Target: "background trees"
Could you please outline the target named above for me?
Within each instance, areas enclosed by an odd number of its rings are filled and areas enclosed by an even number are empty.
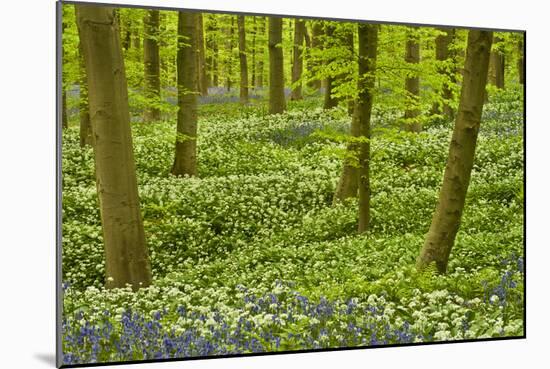
[[[206,148],[204,159],[199,156],[197,143],[201,138],[197,122],[213,110],[222,115],[226,112],[262,116],[292,110],[314,111],[316,107],[323,107],[327,116],[350,113],[350,120],[334,129],[314,121],[306,128],[286,128],[273,137],[258,136],[260,142],[271,140],[278,147],[300,147],[312,141],[327,140],[339,147],[320,151],[317,156],[335,155],[341,164],[334,173],[332,202],[337,210],[343,200],[358,197],[341,205],[356,206],[360,233],[369,229],[371,188],[371,147],[375,147],[372,156],[384,156],[388,148],[371,146],[371,140],[390,137],[397,146],[402,140],[422,140],[430,129],[448,125],[458,104],[458,89],[466,84],[463,78],[468,33],[463,29],[382,25],[375,28],[357,27],[356,23],[242,15],[200,14],[121,8],[114,13],[125,72],[126,96],[129,120],[138,127],[144,122],[159,121],[158,130],[177,122],[169,139],[175,143],[170,154],[174,162],[164,160],[159,175],[173,174],[177,177],[208,175],[207,166],[216,160]],[[80,42],[89,36],[80,35],[73,8],[65,7],[64,13],[63,125],[70,129],[78,122],[83,156],[91,149],[97,137],[90,121],[93,108],[89,103],[86,67]],[[489,65],[501,63],[489,70],[498,71],[499,87],[487,87],[487,100],[497,100],[509,92],[504,89],[523,81],[523,48],[521,35],[497,31]],[[436,159],[428,158],[421,164],[413,162],[408,152],[401,164],[403,177]],[[237,148],[253,156],[258,144],[252,140],[246,146]],[[272,158],[258,156],[257,160],[269,162],[281,159],[275,154]],[[246,106],[233,111],[225,107],[238,102]],[[421,135],[409,135],[402,130],[417,132],[424,127],[428,130]],[[375,130],[371,130],[370,115],[374,115]],[[121,89],[105,84],[103,88]],[[219,166],[235,164],[219,162]],[[101,145],[96,150],[106,150]]]

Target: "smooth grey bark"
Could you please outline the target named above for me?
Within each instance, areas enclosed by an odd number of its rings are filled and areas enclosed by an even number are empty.
[[[436,49],[436,61],[444,65],[438,68],[438,73],[443,76],[445,80],[442,87],[441,93],[441,97],[443,101],[441,104],[435,103],[432,108],[432,114],[442,115],[451,120],[454,116],[454,112],[449,102],[453,100],[454,96],[452,86],[457,83],[456,76],[456,71],[454,67],[456,60],[456,54],[452,47],[456,36],[456,32],[454,28],[441,28],[438,30],[444,33],[439,35],[435,39]],[[451,66],[449,69],[449,63]]]
[[[359,66],[358,71],[358,96],[355,107],[354,115],[354,119],[358,120],[359,130],[359,137],[364,139],[359,144],[359,166],[358,181],[359,183],[358,232],[363,233],[367,231],[370,223],[370,197],[371,193],[370,182],[370,145],[371,131],[370,124],[373,101],[373,94],[375,83],[376,62],[378,43],[378,32],[379,26],[371,24],[358,24],[359,58],[358,62]]]
[[[295,19],[294,24],[294,43],[293,48],[292,73],[292,84],[294,87],[291,92],[291,100],[299,100],[303,99],[302,92],[302,86],[301,81],[303,69],[303,45],[305,38],[305,24],[304,20],[299,19]]]
[[[239,43],[239,52],[240,74],[240,104],[247,104],[249,99],[248,94],[248,71],[247,56],[246,39],[245,16],[238,16],[237,20]]]
[[[114,16],[113,8],[79,4],[75,6],[85,63],[89,94],[89,107],[94,143],[94,154],[97,190],[99,201],[105,252],[106,288],[124,287],[129,283],[134,290],[151,284],[151,269],[140,210],[135,164],[133,152],[128,101],[126,76],[118,26]]]
[[[459,107],[450,144],[448,157],[438,201],[427,236],[415,266],[421,271],[434,263],[439,273],[445,273],[456,235],[459,229],[474,160],[475,150],[484,101],[493,33],[488,31],[470,30],[468,36],[464,75],[461,91]]]
[[[189,176],[197,176],[197,124],[198,116],[197,111],[198,79],[198,56],[198,44],[197,13],[185,12],[179,12],[178,17],[178,38],[177,61],[178,106],[177,123],[177,132],[175,153],[175,157],[171,172],[173,175],[180,176],[188,175]]]
[[[269,35],[268,39],[269,59],[269,113],[272,114],[282,113],[286,108],[286,104],[284,92],[284,63],[282,45],[282,18],[274,17],[269,17]]]
[[[420,132],[422,129],[422,125],[420,119],[420,110],[418,106],[420,97],[420,80],[417,73],[413,72],[406,77],[405,84],[405,89],[407,93],[407,97],[409,101],[406,108],[404,116],[405,122],[404,126],[405,130],[412,132]],[[409,30],[409,34],[407,36],[406,45],[405,62],[409,65],[411,69],[416,69],[416,65],[420,62],[420,44],[417,36],[413,34],[414,30]]]
[[[160,59],[158,38],[159,38],[160,15],[158,10],[148,10],[144,17],[144,41],[143,39],[144,65],[145,96],[147,99],[148,103],[144,111],[143,117],[145,122],[160,121],[160,110],[158,106],[161,99],[160,92]]]

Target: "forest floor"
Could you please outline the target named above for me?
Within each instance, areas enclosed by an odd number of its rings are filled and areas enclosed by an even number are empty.
[[[432,269],[419,274],[413,267],[431,221],[445,165],[453,122],[434,124],[417,135],[390,128],[399,116],[392,111],[374,110],[371,162],[372,218],[368,234],[357,235],[357,200],[332,205],[332,197],[341,171],[343,144],[329,138],[348,131],[351,119],[343,109],[321,111],[318,97],[291,103],[288,113],[269,117],[261,104],[242,108],[237,103],[207,102],[200,107],[198,144],[199,178],[176,178],[170,175],[175,139],[175,122],[133,123],[133,137],[144,226],[152,264],[154,285],[133,294],[130,289],[105,290],[102,236],[94,177],[92,149],[80,149],[77,122],[63,133],[63,348],[65,364],[258,352],[520,336],[524,333],[524,205],[523,194],[524,172],[522,98],[503,93],[485,106],[465,211],[446,275],[437,275]]]

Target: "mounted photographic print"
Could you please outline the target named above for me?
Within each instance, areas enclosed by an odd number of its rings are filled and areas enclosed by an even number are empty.
[[[58,195],[58,366],[70,366],[376,347],[525,337],[525,206],[524,31],[438,26],[284,16],[67,2],[58,2]]]

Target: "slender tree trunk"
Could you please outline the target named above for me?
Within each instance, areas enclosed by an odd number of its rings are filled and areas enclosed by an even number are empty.
[[[523,33],[519,36],[521,37],[518,43],[518,59],[517,63],[518,73],[519,82],[520,84],[524,84],[525,79],[524,56],[524,35]]]
[[[252,17],[253,21],[252,43],[251,56],[252,59],[251,64],[252,68],[251,75],[251,80],[250,85],[253,89],[256,84],[256,36],[257,30],[256,17]]]
[[[256,87],[260,88],[264,88],[264,62],[265,56],[263,47],[258,50],[258,63],[257,72]],[[259,18],[259,26],[258,30],[262,37],[265,37],[266,29],[266,18]]]
[[[234,24],[234,17],[230,15],[231,19],[231,22],[227,33],[228,37],[226,43],[226,47],[228,51],[229,56],[226,61],[226,87],[227,91],[230,91],[232,87],[232,77],[233,47]]]
[[[333,204],[351,197],[357,196],[359,181],[359,160],[358,162],[359,146],[360,146],[358,142],[353,142],[348,145],[347,149],[349,156],[344,160],[344,164],[341,176],[334,195]],[[351,127],[351,135],[355,138],[360,136],[361,132],[361,118],[364,111],[356,112],[357,101],[350,101],[348,104],[348,113],[351,105],[353,109]],[[346,36],[347,45],[350,50],[350,55],[353,55],[353,34]],[[361,86],[358,85],[358,88],[363,88],[365,83],[361,82]],[[365,63],[367,59],[366,53],[363,57]]]
[[[483,105],[493,35],[490,31],[470,30],[468,36],[467,49],[462,87],[458,112],[450,145],[448,158],[437,207],[432,218],[432,222],[423,247],[417,260],[417,268],[421,270],[434,263],[440,273],[445,273],[450,253],[457,233],[459,229],[461,217],[470,180]]]
[[[206,19],[205,42],[205,75],[207,86],[207,88],[213,86],[213,57],[214,59],[213,50],[214,28],[212,24],[212,20],[208,17]]]
[[[344,40],[346,45],[351,59],[354,57],[354,39],[353,32],[346,32]],[[351,98],[349,98],[347,102],[348,108],[348,113],[351,117],[354,113],[355,101]],[[344,72],[340,77],[341,80],[345,80],[347,76]]]
[[[489,77],[488,82],[499,89],[504,89],[504,78],[505,60],[504,55],[501,51],[494,47],[492,51],[491,50],[489,73]],[[495,37],[495,46],[502,41],[499,37]]]
[[[333,199],[333,204],[343,201],[348,198],[355,197],[357,196],[359,184],[359,161],[358,157],[359,153],[359,142],[350,142],[347,147],[348,155],[344,160],[343,168]],[[351,127],[351,136],[355,138],[359,137],[361,133],[360,121],[360,117],[358,114],[354,114],[352,118]]]
[[[197,105],[198,85],[197,81],[198,75],[197,57],[198,49],[197,14],[189,12],[179,12],[178,23],[178,46],[177,57],[178,99],[177,132],[175,158],[171,172],[173,175],[180,176],[188,175],[193,176],[197,176]]]
[[[64,129],[68,128],[67,104],[66,92],[66,88],[67,82],[65,76],[62,76],[62,88],[61,86],[62,92],[62,129]],[[62,58],[62,62],[64,61],[66,57],[65,53],[65,49],[62,44],[62,52],[61,50]],[[62,33],[64,32],[66,27],[66,23],[62,22]]]
[[[80,147],[84,147],[87,145],[92,145],[92,130],[90,120],[88,101],[88,92],[86,70],[84,58],[84,53],[82,49],[82,43],[79,41],[79,70],[80,74],[79,79],[79,89],[80,93],[79,100],[80,137]],[[80,31],[79,36],[80,38]]]
[[[215,88],[219,86],[219,47],[217,42],[214,38],[212,46],[213,51],[212,72],[212,84]]]
[[[305,33],[305,24],[304,20],[299,19],[295,19],[294,26],[294,41],[293,52],[292,75],[292,84],[294,87],[291,93],[291,100],[299,100],[303,99],[302,92],[302,86],[301,82],[303,67],[303,45]]]
[[[323,44],[321,40],[323,33],[323,24],[319,21],[313,21],[312,26],[311,49],[314,50],[322,50]],[[310,74],[314,75],[316,74],[320,64],[318,59],[311,57],[310,64]],[[318,91],[321,87],[321,80],[316,78],[309,80],[309,87]]]
[[[151,284],[151,269],[140,210],[136,173],[132,144],[126,80],[124,64],[118,26],[114,19],[113,8],[90,5],[76,5],[76,15],[80,31],[89,91],[89,106],[94,142],[95,168],[105,251],[106,281],[106,288],[123,287],[129,283],[134,290]]]
[[[248,104],[248,69],[247,60],[246,39],[245,16],[238,16],[237,20],[238,26],[239,48],[240,75],[240,104]]]
[[[160,112],[159,105],[161,97],[160,94],[160,58],[158,41],[159,37],[160,15],[158,10],[148,10],[144,18],[144,36],[143,47],[144,53],[145,95],[147,99],[147,105],[144,112],[144,122],[160,121]]]
[[[134,28],[133,30],[132,37],[133,48],[137,49],[138,51],[141,47],[141,39],[139,30],[135,24],[134,25],[133,24]]]
[[[358,232],[362,233],[368,230],[370,219],[370,197],[371,193],[370,182],[370,124],[373,101],[373,92],[375,84],[376,59],[377,55],[378,35],[379,25],[365,24],[358,24],[359,58],[359,62],[358,97],[355,108],[354,119],[358,120],[360,138],[367,139],[359,143],[359,185]]]
[[[198,78],[199,90],[202,96],[208,96],[208,87],[206,71],[205,50],[204,34],[203,15],[202,13],[197,13],[197,24],[198,46],[198,51],[197,55],[198,59]]]
[[[282,43],[282,18],[269,17],[269,37],[268,41],[269,57],[269,113],[272,114],[282,113],[286,108],[284,89],[284,65]]]
[[[67,110],[66,93],[65,88],[63,88],[62,95],[62,128],[64,129],[68,128],[68,121]]]
[[[130,19],[126,19],[125,23],[124,21],[124,26],[125,36],[122,42],[123,49],[126,51],[130,49],[131,45],[131,23]]]
[[[449,49],[449,46],[453,44],[455,37],[455,28],[441,28],[438,30],[444,33],[437,36],[435,41],[436,45],[436,60],[443,65],[438,67],[438,73],[442,75],[445,80],[442,87],[441,93],[442,103],[435,103],[432,108],[432,114],[442,115],[451,120],[454,116],[454,112],[449,102],[453,100],[454,98],[453,90],[451,86],[457,83],[455,73],[454,63],[455,63],[456,56],[454,51]]]
[[[326,77],[325,84],[325,92],[323,108],[326,109],[330,109],[337,106],[338,104],[336,97],[332,96],[333,91],[332,91],[334,80],[334,76],[330,75]],[[331,24],[326,24],[325,29],[325,33],[327,42],[330,42],[334,36],[335,26]],[[327,60],[327,63],[331,63],[333,60]],[[325,46],[328,47],[328,45]]]
[[[408,102],[404,117],[404,127],[407,131],[414,132],[420,132],[422,129],[422,125],[420,121],[419,98],[420,100],[420,83],[417,71],[413,71],[406,77],[405,84],[405,90],[406,88]],[[405,60],[411,69],[416,68],[416,64],[420,63],[420,47],[418,37],[411,33],[415,31],[409,31],[409,35],[407,36]]]

